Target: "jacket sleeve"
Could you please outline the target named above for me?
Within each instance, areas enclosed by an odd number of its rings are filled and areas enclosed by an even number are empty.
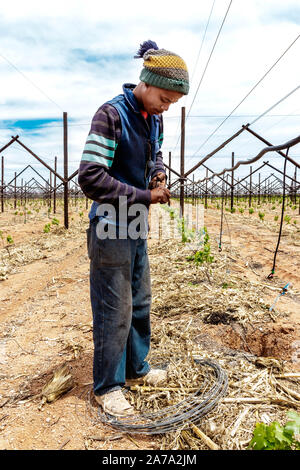
[[[91,128],[86,141],[80,164],[78,176],[78,182],[84,194],[89,198],[99,203],[117,203],[120,196],[127,196],[128,206],[138,202],[150,206],[151,198],[150,190],[142,190],[130,185],[121,182],[109,174],[109,170],[113,162],[116,148],[117,148],[121,135],[121,123],[119,115],[116,109],[111,104],[104,104],[98,110],[94,116],[91,124]]]

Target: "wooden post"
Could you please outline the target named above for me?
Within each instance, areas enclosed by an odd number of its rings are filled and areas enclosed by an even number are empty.
[[[184,162],[185,140],[185,107],[181,107],[181,142],[180,163],[180,172],[181,176],[180,183],[180,218],[184,217]]]
[[[295,165],[295,172],[294,181],[295,179],[294,186],[294,204],[298,203],[297,202],[297,182],[296,184],[297,178],[297,168]]]
[[[192,194],[192,205],[196,204],[195,203],[195,188],[194,190],[195,186],[194,175],[193,173],[193,179]]]
[[[16,175],[17,175],[15,171],[14,187],[14,209],[16,209],[17,205],[17,191],[16,187],[17,183],[17,179]]]
[[[1,212],[4,212],[4,156],[2,156],[1,159]]]
[[[43,194],[43,206],[46,206],[47,204],[47,192],[48,188],[47,187],[47,182],[45,182],[45,190]]]
[[[206,182],[205,191],[205,208],[206,210],[208,206],[207,202],[208,192],[208,180],[206,179],[205,184]],[[206,167],[206,177],[207,179],[208,177],[208,170]]]
[[[234,203],[234,170],[232,170],[231,173],[231,210],[233,209]],[[234,165],[234,152],[232,152],[232,168]]]
[[[227,198],[228,184],[227,185],[226,183],[225,190],[225,205],[227,205]],[[227,173],[226,178],[227,183],[228,183],[228,180],[229,176]]]
[[[65,111],[63,114],[63,120],[64,136],[63,140],[64,146],[64,225],[67,230],[69,228],[68,211],[68,137],[67,118],[67,114]]]
[[[249,201],[249,207],[251,207],[252,201],[252,166],[250,166],[250,186]]]
[[[50,199],[49,201],[50,196],[49,183],[49,178],[47,181],[48,184],[46,186],[46,192],[47,206],[48,206],[47,208],[48,218],[50,217],[50,213],[49,209],[50,205]]]
[[[168,188],[170,191],[171,183],[171,151],[169,151],[169,167],[168,182]],[[171,204],[169,199],[168,204],[169,207]]]
[[[266,202],[267,190],[267,180],[265,180],[264,191],[264,202],[263,200],[264,204]]]
[[[52,173],[50,170],[49,180],[50,178],[49,194],[49,206],[51,210],[52,204]]]
[[[25,200],[24,209],[24,223],[26,223],[27,217],[27,210],[26,205],[27,197],[26,199],[27,193],[27,182],[25,182],[24,189],[24,202]]]
[[[20,196],[21,202],[21,208],[23,205],[23,177],[21,180],[21,198]]]
[[[261,174],[259,172],[259,178],[258,193],[258,205],[260,205],[260,201],[261,187],[261,182],[260,184],[261,177],[260,179]]]
[[[56,213],[56,175],[55,173],[54,175],[54,183],[53,200],[53,211],[55,215]],[[55,156],[54,166],[55,172],[56,173],[57,171],[57,156]]]

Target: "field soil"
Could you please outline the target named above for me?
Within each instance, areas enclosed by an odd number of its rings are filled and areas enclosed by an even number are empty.
[[[41,214],[38,218],[28,217],[26,223],[7,212],[0,214],[1,229],[5,246],[6,236],[11,235],[14,241],[13,246],[1,248],[2,264],[2,280],[0,284],[0,319],[1,323],[0,358],[0,449],[160,449],[160,438],[124,435],[97,421],[97,408],[91,392],[93,347],[92,338],[92,317],[89,296],[89,263],[86,246],[87,211],[82,209],[84,214],[80,216],[78,207],[71,207],[70,229],[65,232],[61,210],[56,215],[60,222],[58,226],[53,225],[49,233],[43,233],[43,226],[51,220]],[[250,325],[244,326],[244,340],[227,324],[220,322],[201,323],[200,339],[238,350],[243,350],[259,356],[279,358],[288,362],[290,371],[300,371],[300,239],[298,226],[285,224],[277,259],[275,275],[272,281],[266,279],[271,270],[279,225],[273,221],[273,212],[266,210],[266,218],[262,223],[256,214],[226,214],[223,227],[222,250],[231,260],[231,270],[243,280],[250,280],[258,285],[267,284],[262,301],[267,305],[272,305],[280,291],[289,282],[287,293],[279,298],[271,313],[269,322],[254,332]],[[73,388],[54,402],[42,404],[40,394],[44,385],[49,381],[58,367],[66,363],[70,369],[74,382]],[[220,230],[220,210],[210,208],[205,211],[205,224],[210,235],[212,251],[217,250]],[[159,240],[153,236],[149,241],[150,262],[152,247],[157,247]],[[159,289],[155,284],[153,292],[154,302]],[[152,320],[154,325],[161,320],[155,315]],[[299,216],[292,216],[296,220],[300,223]],[[186,308],[185,315],[190,316]]]

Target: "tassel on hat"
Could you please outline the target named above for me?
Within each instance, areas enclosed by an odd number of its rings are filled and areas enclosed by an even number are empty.
[[[158,46],[157,45],[154,41],[149,40],[144,42],[141,45],[140,43],[140,48],[138,51],[136,56],[133,57],[135,58],[143,58],[144,54],[150,49],[158,50]]]

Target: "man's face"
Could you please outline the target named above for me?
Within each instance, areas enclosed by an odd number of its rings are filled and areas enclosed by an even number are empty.
[[[174,91],[159,88],[149,85],[143,83],[142,94],[141,98],[142,98],[144,109],[148,114],[152,115],[157,114],[161,114],[169,109],[170,104],[175,103],[184,95],[182,93]]]

